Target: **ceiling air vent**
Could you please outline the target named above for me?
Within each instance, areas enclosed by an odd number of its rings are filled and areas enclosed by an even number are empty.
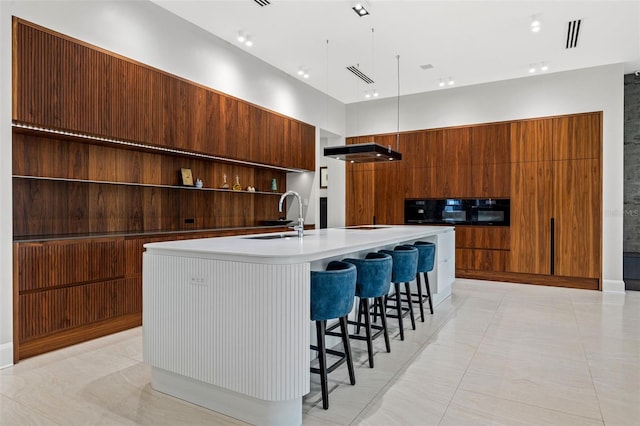
[[[371,84],[375,82],[372,79],[362,72],[361,72],[357,66],[348,66],[346,69],[352,73],[357,77],[363,81],[368,84]]]
[[[254,0],[258,5],[262,7],[265,6],[270,5],[270,1],[268,0]]]
[[[574,20],[568,22],[568,26],[566,42],[566,49],[575,48],[577,47],[578,40],[581,23],[581,20]]]
[[[423,70],[433,69],[435,67],[431,64],[424,64],[419,67]]]

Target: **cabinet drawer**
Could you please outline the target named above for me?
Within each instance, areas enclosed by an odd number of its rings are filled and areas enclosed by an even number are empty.
[[[467,270],[492,271],[501,272],[505,271],[508,264],[509,256],[510,252],[505,250],[466,249],[456,249],[456,269]]]
[[[510,228],[501,226],[456,226],[456,248],[476,248],[483,249],[506,250],[510,250]]]

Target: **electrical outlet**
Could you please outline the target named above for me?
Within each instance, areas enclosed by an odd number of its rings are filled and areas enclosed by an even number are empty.
[[[200,286],[207,286],[208,284],[207,280],[208,281],[206,276],[195,275],[190,278],[190,283],[191,285]]]

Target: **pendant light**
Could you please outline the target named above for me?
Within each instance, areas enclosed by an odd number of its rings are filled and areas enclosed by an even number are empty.
[[[324,148],[324,156],[353,163],[360,163],[381,162],[402,160],[402,153],[392,150],[391,145],[386,147],[372,141],[364,143],[330,147]],[[400,80],[399,55],[397,55],[398,81],[397,110],[397,127],[396,150],[399,144],[399,112]],[[372,47],[373,45],[373,28],[372,30]],[[372,59],[373,57],[373,47],[372,49]]]

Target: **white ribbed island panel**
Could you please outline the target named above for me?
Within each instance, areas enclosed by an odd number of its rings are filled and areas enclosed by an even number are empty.
[[[144,360],[152,366],[266,401],[283,401],[298,398],[309,392],[309,290],[310,270],[309,263],[289,264],[260,264],[145,253],[143,259],[143,316]]]

